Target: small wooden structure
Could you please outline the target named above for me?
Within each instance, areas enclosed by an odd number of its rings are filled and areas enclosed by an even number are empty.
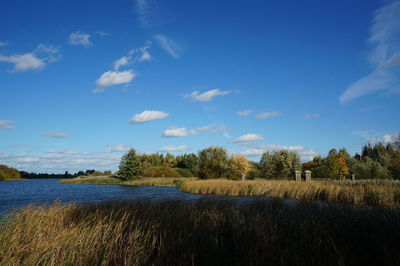
[[[306,170],[305,173],[305,180],[306,182],[311,181],[311,176],[312,172],[308,170]]]

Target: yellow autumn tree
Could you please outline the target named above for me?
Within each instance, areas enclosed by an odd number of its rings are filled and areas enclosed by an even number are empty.
[[[250,168],[250,163],[246,157],[242,155],[240,155],[232,154],[230,159],[229,166],[230,173],[229,178],[232,179],[240,179],[245,180],[247,174]]]

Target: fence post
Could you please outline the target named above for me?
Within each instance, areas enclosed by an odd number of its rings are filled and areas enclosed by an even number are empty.
[[[355,174],[351,174],[351,180],[354,181],[356,180],[356,175]]]

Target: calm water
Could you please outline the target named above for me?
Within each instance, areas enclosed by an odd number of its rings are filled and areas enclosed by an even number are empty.
[[[63,203],[71,202],[80,203],[95,203],[116,200],[125,200],[148,199],[154,200],[165,199],[182,199],[195,200],[202,196],[182,192],[174,187],[141,187],[110,185],[88,185],[80,184],[58,183],[59,179],[39,179],[37,180],[11,181],[4,181],[0,182],[0,217],[3,216],[12,209],[22,207],[29,204],[40,204],[53,203],[55,200]]]

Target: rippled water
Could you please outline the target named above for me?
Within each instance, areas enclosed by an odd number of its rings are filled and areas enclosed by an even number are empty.
[[[29,204],[45,204],[57,201],[64,203],[70,202],[81,203],[97,203],[106,201],[121,200],[126,200],[149,199],[155,200],[164,199],[182,199],[195,200],[202,196],[182,192],[178,189],[174,187],[147,187],[143,186],[139,187],[114,185],[91,185],[64,183],[59,183],[59,179],[37,179],[35,180],[13,181],[4,181],[0,182],[0,217],[3,216],[12,209],[22,207]]]

